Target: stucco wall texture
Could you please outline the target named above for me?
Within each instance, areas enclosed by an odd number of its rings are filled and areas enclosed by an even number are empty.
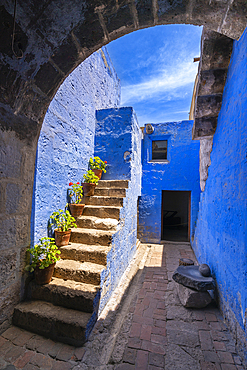
[[[98,110],[96,114],[97,120],[95,138],[95,155],[99,156],[108,162],[107,172],[103,175],[102,179],[115,180],[130,180],[129,184],[120,213],[120,221],[116,232],[113,237],[111,250],[107,257],[107,267],[102,288],[100,307],[101,311],[120,279],[120,278],[130,262],[136,250],[137,234],[137,200],[141,193],[141,178],[142,174],[141,157],[141,145],[142,133],[137,122],[136,116],[132,108],[125,108]]]
[[[88,169],[89,156],[93,156],[94,150],[95,120],[95,113],[97,109],[118,106],[120,99],[120,83],[109,57],[106,48],[103,48],[93,54],[72,72],[60,87],[50,105],[44,120],[39,138],[36,159],[36,168],[32,209],[31,241],[37,242],[40,237],[47,235],[47,223],[52,212],[64,207],[67,202],[67,189],[70,181],[75,182],[83,180],[83,175]]]
[[[205,190],[201,195],[198,218],[193,246],[198,261],[208,263],[217,281],[219,296],[221,307],[233,331],[238,338],[238,343],[241,348],[247,364],[246,328],[247,310],[247,279],[246,275],[247,267],[246,235],[247,221],[247,163],[246,159],[247,147],[247,49],[247,29],[239,41],[234,41],[233,49],[223,96],[222,107],[218,119],[217,129],[213,139],[213,148],[211,154],[211,166],[209,167]]]
[[[141,145],[142,133],[138,124],[135,113],[132,107],[121,107],[123,108],[101,110],[97,111],[96,116],[97,122],[95,136],[95,156],[97,155],[108,162],[107,171],[103,178],[109,180],[125,179],[130,180],[138,171],[138,177],[141,173]],[[135,168],[139,165],[139,169]]]
[[[154,132],[148,136],[145,130],[143,143],[142,162],[143,169],[142,188],[142,194],[139,203],[139,237],[142,242],[160,242],[161,238],[161,224],[162,202],[162,190],[179,191],[191,191],[191,213],[190,236],[193,237],[198,212],[200,192],[199,179],[199,149],[200,145],[199,141],[192,140],[192,131],[193,121],[181,121],[179,122],[172,122],[156,124],[151,124],[154,128]],[[163,162],[152,162],[152,140],[168,140],[167,161]]]

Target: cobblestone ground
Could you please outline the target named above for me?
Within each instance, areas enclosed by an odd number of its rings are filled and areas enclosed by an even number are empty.
[[[12,370],[17,369],[31,370],[35,369],[114,370],[180,370],[239,370],[244,369],[235,349],[235,345],[218,309],[213,304],[201,310],[183,308],[178,298],[175,284],[171,277],[178,264],[179,257],[195,259],[189,244],[172,244],[168,243],[164,245],[149,245],[144,254],[144,248],[140,248],[140,253],[145,255],[138,271],[130,269],[123,282],[102,314],[84,347],[78,348],[55,342],[14,327],[10,328],[0,336],[0,369]],[[133,280],[127,291],[128,280]],[[125,290],[124,298],[120,299]]]

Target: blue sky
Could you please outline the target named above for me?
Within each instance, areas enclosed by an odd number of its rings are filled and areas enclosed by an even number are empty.
[[[188,119],[195,77],[198,69],[198,63],[193,63],[193,57],[200,57],[200,42],[202,27],[186,25],[163,25],[137,31],[120,38],[108,44],[107,48],[116,71],[121,81],[121,106],[133,106],[137,114],[139,124],[142,126],[146,123],[154,123],[184,120]]]

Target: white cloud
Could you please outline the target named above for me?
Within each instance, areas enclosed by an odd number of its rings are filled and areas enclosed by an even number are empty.
[[[171,94],[175,89],[182,88],[189,84],[194,82],[198,67],[198,63],[191,63],[191,61],[187,61],[182,64],[178,63],[174,67],[162,70],[157,71],[158,75],[153,74],[150,76],[148,76],[146,81],[140,83],[124,86],[122,87],[121,92],[122,97],[121,101],[121,105],[131,104],[142,101],[148,99],[160,96],[162,94]],[[184,91],[182,93],[184,96]]]

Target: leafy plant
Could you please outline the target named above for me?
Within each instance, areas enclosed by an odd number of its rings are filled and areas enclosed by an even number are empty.
[[[92,169],[99,169],[103,171],[105,174],[106,172],[107,161],[102,161],[99,157],[95,156],[97,157],[91,158],[89,160],[89,168]]]
[[[92,170],[88,170],[86,174],[83,175],[84,181],[84,183],[98,184],[99,179],[94,173]]]
[[[53,212],[51,216],[49,217],[54,221],[48,226],[50,227],[54,225],[58,230],[59,231],[67,231],[72,228],[74,227],[76,228],[77,227],[75,218],[73,217],[67,209],[64,211],[60,209],[56,212]]]
[[[75,204],[79,204],[81,201],[83,197],[83,188],[80,183],[81,182],[74,183],[70,182],[69,185],[70,187],[71,185],[72,189],[69,189],[69,195],[71,199],[71,203]]]
[[[61,253],[55,244],[55,238],[44,237],[39,240],[39,244],[37,244],[32,248],[27,249],[27,251],[31,254],[32,260],[31,264],[25,267],[25,270],[28,271],[33,272],[37,265],[39,269],[44,269],[54,263],[61,259],[60,258],[59,254],[62,254]]]

